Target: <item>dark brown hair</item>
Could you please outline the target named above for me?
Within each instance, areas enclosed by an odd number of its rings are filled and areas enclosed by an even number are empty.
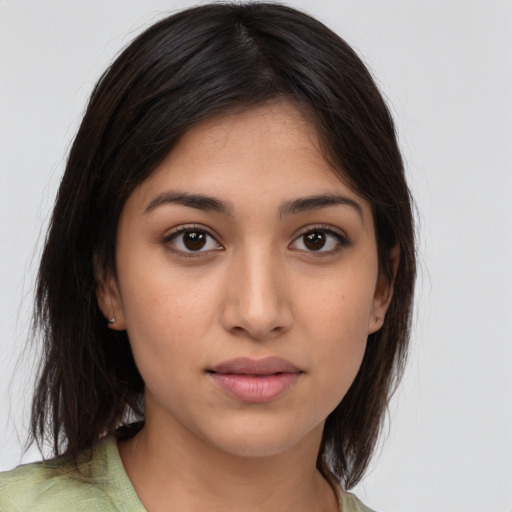
[[[391,116],[368,70],[347,43],[321,23],[296,9],[271,3],[227,4],[214,3],[186,10],[159,21],[135,39],[112,64],[95,86],[82,122],[71,149],[53,213],[38,274],[34,326],[43,341],[43,357],[32,407],[31,441],[50,442],[54,452],[72,457],[94,446],[105,433],[122,432],[128,437],[140,429],[144,416],[142,396],[145,387],[134,362],[126,333],[109,330],[96,302],[95,271],[107,268],[115,273],[115,245],[118,217],[129,194],[158,166],[184,133],[202,120],[237,108],[246,108],[280,97],[293,102],[315,125],[326,157],[344,181],[373,206],[381,274],[390,282],[394,281],[389,251],[398,244],[401,258],[393,285],[394,293],[382,330],[370,335],[361,368],[347,395],[327,419],[317,467],[329,469],[348,489],[360,480],[374,450],[389,397],[399,379],[407,351],[415,273],[414,229],[410,195],[405,181],[403,165]],[[138,420],[131,428],[125,424]]]

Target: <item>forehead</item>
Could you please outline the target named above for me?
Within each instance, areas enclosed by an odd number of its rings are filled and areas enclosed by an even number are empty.
[[[154,196],[167,190],[205,194],[239,205],[270,208],[285,201],[316,194],[341,194],[351,197],[369,209],[364,200],[350,189],[325,158],[314,126],[293,104],[283,101],[277,101],[240,111],[214,117],[195,126],[184,135],[160,165],[138,188],[134,194],[138,199],[140,208],[149,203]]]
[[[285,101],[273,101],[239,111],[213,117],[196,125],[184,135],[170,153],[162,166],[178,166],[188,168],[204,162],[228,163],[237,159],[242,160],[252,157],[240,166],[240,171],[251,168],[264,160],[272,158],[274,163],[290,159],[291,153],[299,151],[301,158],[305,158],[320,167],[324,167],[326,163],[323,157],[316,131],[313,125],[292,103]]]

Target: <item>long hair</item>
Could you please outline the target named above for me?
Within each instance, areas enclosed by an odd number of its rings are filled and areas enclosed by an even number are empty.
[[[215,3],[188,9],[161,20],[139,35],[117,58],[96,84],[70,152],[48,231],[37,280],[34,320],[35,333],[43,339],[43,355],[32,407],[31,441],[50,442],[54,454],[74,457],[91,448],[107,433],[122,432],[126,436],[134,435],[144,419],[143,400],[144,384],[134,362],[126,333],[109,330],[97,304],[95,292],[97,273],[107,269],[115,274],[115,243],[118,220],[124,203],[136,186],[146,179],[190,128],[211,116],[281,98],[292,102],[315,125],[325,157],[344,181],[373,206],[380,272],[393,286],[393,297],[382,329],[370,335],[360,371],[345,397],[327,419],[317,464],[321,470],[329,469],[348,489],[360,480],[375,448],[389,396],[400,378],[409,340],[415,269],[414,229],[411,202],[392,118],[368,70],[347,43],[317,20],[293,8],[271,3],[227,4]],[[400,249],[400,261],[394,280],[389,253],[396,244]]]

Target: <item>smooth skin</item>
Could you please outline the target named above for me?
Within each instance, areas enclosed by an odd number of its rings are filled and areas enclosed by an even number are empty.
[[[325,419],[344,397],[358,371],[365,351],[367,336],[381,327],[391,298],[392,288],[379,276],[375,230],[370,204],[349,188],[334,172],[322,155],[314,129],[294,106],[281,100],[246,110],[214,118],[199,124],[185,134],[161,165],[133,192],[123,208],[118,227],[116,261],[117,278],[107,274],[98,284],[98,301],[106,318],[116,317],[112,329],[127,330],[135,360],[145,383],[146,425],[138,435],[119,446],[124,467],[147,511],[320,511],[338,511],[334,492],[315,467]],[[277,355],[301,370],[295,384],[272,400],[250,404],[227,394],[211,380],[211,368],[239,356],[257,360]]]

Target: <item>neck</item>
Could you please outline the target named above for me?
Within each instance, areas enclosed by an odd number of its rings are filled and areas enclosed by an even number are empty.
[[[315,511],[329,512],[339,510],[333,490],[316,468],[316,459],[322,433],[321,425],[298,445],[285,452],[270,456],[250,457],[235,455],[217,449],[185,429],[162,429],[148,421],[143,430],[134,438],[119,445],[120,454],[127,473],[140,499],[148,512],[163,512],[167,510],[179,510],[190,512],[209,510],[236,510],[241,512],[282,511],[308,512]]]

